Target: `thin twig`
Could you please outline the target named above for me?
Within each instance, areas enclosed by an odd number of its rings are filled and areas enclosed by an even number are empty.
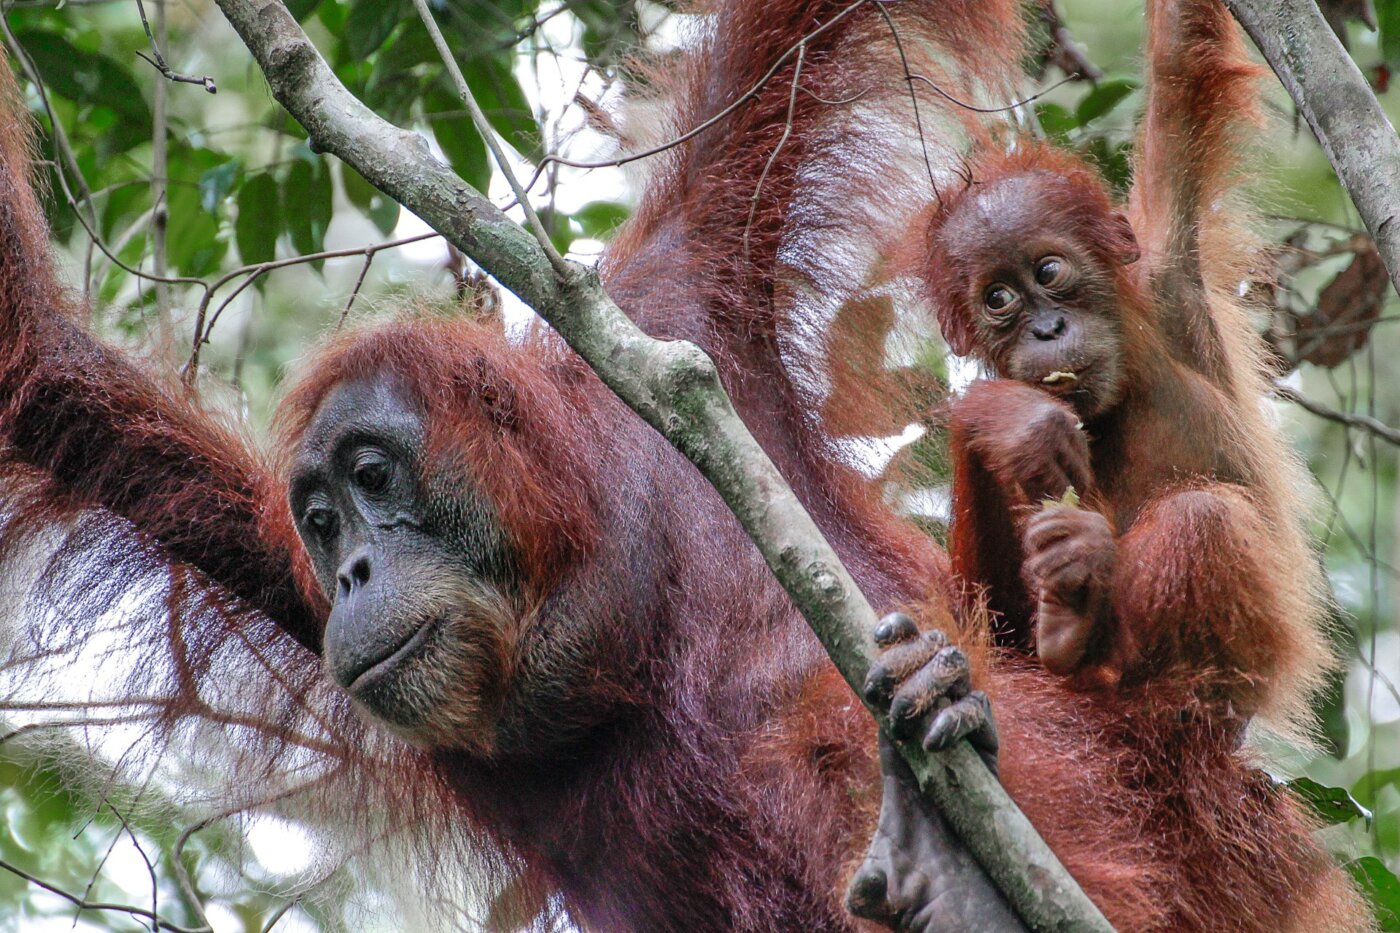
[[[1355,235],[1366,232],[1362,229],[1348,225],[1322,219],[1301,217],[1291,215],[1275,214],[1269,214],[1266,219],[1280,222],[1310,226],[1323,226],[1352,235]]]
[[[187,386],[192,384],[198,368],[201,347],[209,341],[213,328],[228,305],[244,290],[264,274],[285,267],[330,259],[350,257],[402,246],[439,236],[436,230],[396,240],[364,247],[332,250],[245,266],[231,271],[211,284],[196,280],[205,285],[206,291],[197,309],[191,353],[185,365],[182,376]],[[218,306],[213,315],[208,315],[208,309],[215,292],[234,279],[244,275],[249,276]]]
[[[96,237],[93,231],[97,224],[97,217],[91,191],[80,168],[66,131],[55,113],[40,74],[32,59],[11,30],[6,16],[0,14],[0,31],[4,35],[6,44],[21,66],[29,80],[35,87],[42,107],[49,119],[52,139],[55,149],[74,177],[74,183],[82,197],[82,202],[89,213],[85,219],[75,199],[69,194],[70,205],[83,224],[91,239]],[[91,242],[84,264],[83,291],[85,300],[91,295]],[[62,165],[55,165],[55,175],[67,192],[67,183]]]
[[[322,784],[331,776],[326,774],[264,797],[244,802],[212,814],[182,830],[171,850],[170,859],[177,881],[182,891],[203,922],[207,924],[208,920],[204,913],[203,906],[196,893],[193,882],[183,860],[184,848],[193,836],[212,825],[230,817],[249,812],[257,808],[267,807]]]
[[[133,714],[116,717],[98,717],[77,719],[49,720],[26,723],[0,735],[0,745],[33,732],[45,731],[53,729],[78,728],[97,726],[125,726],[144,719],[155,719],[155,714]]]
[[[151,884],[151,914],[159,915],[158,896],[159,883],[154,864],[145,851],[128,820],[112,802],[108,799],[105,804],[117,818],[146,866]],[[85,897],[90,892],[85,892]],[[119,832],[117,838],[121,838]]]
[[[620,166],[665,152],[694,138],[720,122],[756,97],[787,61],[808,43],[836,25],[861,6],[872,3],[878,6],[888,0],[856,0],[836,14],[832,19],[816,28],[786,50],[757,82],[730,104],[713,116],[684,133],[662,144],[637,152],[602,161],[573,160],[554,154],[546,155],[537,165],[524,190],[531,190],[548,166],[555,164],[582,169],[591,169]]]
[[[336,329],[338,331],[343,327],[364,282],[373,260],[376,250],[372,248],[365,252],[365,258],[353,288],[341,313]]]
[[[153,922],[158,930],[168,930],[174,933],[212,933],[212,928],[208,925],[188,927],[177,924],[160,917],[148,910],[131,905],[103,902],[91,902],[70,893],[23,870],[4,859],[0,859],[0,869],[8,871],[39,887],[71,902],[81,910],[104,911],[113,911],[144,918]]]
[[[917,94],[914,89],[913,78],[900,35],[892,17],[881,2],[875,4],[885,22],[894,42],[909,92],[915,128],[920,144],[923,159],[934,196],[941,199],[938,189],[922,123]]]
[[[1285,384],[1274,382],[1273,391],[1277,397],[1291,402],[1317,416],[1346,426],[1364,431],[1370,435],[1394,445],[1400,446],[1400,429],[1388,425],[1373,416],[1350,413],[1331,408],[1307,397]]]
[[[485,115],[476,100],[425,0],[414,0],[419,15],[455,84],[458,93],[468,109],[473,123],[492,155],[524,213],[527,227],[536,238],[556,273],[566,281],[573,277],[573,270],[555,248],[548,234],[515,175],[509,161]]]
[[[174,72],[168,65],[162,54],[147,18],[142,0],[136,0],[143,27],[149,40],[154,58],[149,57],[137,50],[136,54],[157,69],[164,77],[173,82],[201,85],[210,94],[217,93],[217,86],[211,76],[193,76]]]
[[[282,906],[268,918],[262,929],[261,933],[269,933],[277,923],[281,920],[284,915],[299,903],[299,899],[292,899]]]
[[[152,176],[151,192],[152,204],[151,228],[152,232],[152,269],[157,276],[167,275],[167,238],[169,215],[167,199],[168,141],[168,84],[156,81],[153,89]],[[169,285],[158,281],[154,287],[158,338],[162,347],[169,346],[171,301]],[[156,29],[161,42],[168,42],[168,31],[165,1],[161,0],[156,7]],[[156,39],[152,37],[152,48],[157,47]],[[141,17],[145,23],[144,10]]]
[[[181,284],[198,285],[207,289],[208,284],[201,278],[179,276],[158,276],[129,265],[118,257],[102,240],[87,218],[82,215],[78,204],[68,184],[63,172],[59,171],[55,173],[66,201],[91,240],[107,259],[119,268],[131,275],[152,282],[161,282],[169,284]]]
[[[1064,85],[1082,78],[1078,73],[1071,74],[1035,93],[1025,98],[1012,103],[995,107],[980,107],[962,100],[952,95],[928,77],[922,74],[908,73],[908,79],[912,81],[921,81],[933,89],[937,94],[957,107],[980,114],[995,114],[1013,111],[1038,100]]]
[[[803,93],[822,104],[833,106],[845,106],[856,102],[865,97],[869,92],[869,88],[857,92],[846,98],[838,99],[830,99],[824,98],[809,89],[804,87],[800,89]]]
[[[763,187],[771,169],[791,134],[801,75],[805,57],[806,47],[804,43],[799,49],[792,79],[788,105],[787,117],[782,134],[765,164],[750,200],[750,207],[743,233],[742,242],[743,254],[746,264],[750,254],[750,233],[757,211]]]

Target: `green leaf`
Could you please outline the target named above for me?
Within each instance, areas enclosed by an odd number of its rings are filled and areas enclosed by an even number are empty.
[[[1377,0],[1376,7],[1380,51],[1385,64],[1393,68],[1400,68],[1400,3],[1395,0]]]
[[[1379,929],[1385,933],[1400,933],[1400,882],[1381,860],[1371,855],[1350,861],[1345,866],[1371,903],[1374,910]]]
[[[1373,806],[1382,789],[1388,786],[1400,787],[1400,768],[1391,768],[1372,771],[1364,775],[1352,785],[1352,791],[1359,799],[1368,805]]]
[[[468,119],[464,117],[459,120],[438,120],[431,123],[437,141],[457,175],[470,184],[482,191],[486,190],[491,177],[485,144]],[[429,89],[424,96],[423,105],[428,112],[441,113],[454,109],[460,110],[462,105],[458,98],[439,85]]]
[[[1138,88],[1137,82],[1126,79],[1103,81],[1084,97],[1077,106],[1075,116],[1079,125],[1083,126],[1111,111]]]
[[[555,249],[562,255],[567,253],[573,241],[582,229],[567,215],[555,211],[547,204],[537,207],[537,214],[544,228],[547,232]]]
[[[1304,776],[1286,782],[1286,786],[1312,808],[1313,812],[1329,825],[1343,824],[1358,819],[1368,821],[1372,819],[1372,812],[1364,807],[1345,789],[1325,785]]]
[[[321,0],[285,0],[285,4],[288,10],[298,22],[304,21],[309,15],[315,11]]]
[[[1096,134],[1089,138],[1083,148],[1084,153],[1097,164],[1101,172],[1118,195],[1125,196],[1131,183],[1131,144],[1125,143],[1112,144],[1105,136]]]
[[[242,168],[241,160],[234,158],[202,174],[199,181],[201,205],[206,211],[216,216],[221,212],[223,202],[232,189]]]
[[[203,209],[198,188],[186,185],[170,186],[168,195],[169,215],[167,239],[168,260],[183,275],[199,277],[212,273],[227,250],[227,243],[219,238],[218,226],[212,214]]]
[[[62,35],[36,29],[18,32],[17,39],[33,60],[48,90],[73,102],[110,108],[120,119],[111,122],[109,136],[115,149],[122,151],[150,138],[152,128],[150,111],[140,88],[128,70],[104,54],[81,50]]]
[[[388,38],[398,24],[410,15],[410,8],[401,0],[355,0],[345,20],[341,37],[345,51],[351,61],[362,60],[378,50]]]
[[[492,56],[464,64],[463,73],[473,94],[489,122],[511,146],[528,158],[536,157],[541,147],[540,129],[528,100],[511,70],[511,59],[504,56]],[[450,88],[450,80],[444,75],[443,80]]]
[[[580,224],[583,236],[594,239],[606,239],[631,213],[626,205],[615,202],[603,201],[594,201],[585,205],[573,214],[573,218]]]
[[[315,161],[295,160],[288,170],[282,184],[282,204],[283,216],[293,244],[298,253],[304,255],[323,251],[324,237],[332,215],[332,199],[333,191],[328,170],[323,160],[318,157]],[[312,265],[319,271],[322,263],[318,261]]]
[[[247,180],[240,189],[238,196],[238,212],[235,228],[236,241],[240,257],[244,264],[264,263],[275,259],[277,238],[281,227],[281,198],[277,182],[270,173],[260,172]]]
[[[317,9],[317,16],[325,27],[329,34],[333,36],[342,36],[344,31],[348,13],[347,7],[341,2],[320,3]]]
[[[1041,102],[1036,105],[1036,112],[1040,125],[1047,135],[1062,138],[1078,126],[1076,119],[1064,106],[1051,102]]]
[[[376,189],[354,170],[346,166],[341,173],[347,198],[373,222],[382,235],[388,236],[396,226],[400,209],[399,203]]]

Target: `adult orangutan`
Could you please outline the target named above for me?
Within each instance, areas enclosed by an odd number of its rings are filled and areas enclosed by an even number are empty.
[[[1249,62],[1231,17],[1219,0],[1162,0],[1149,4],[1148,97],[1128,215],[1114,207],[1100,173],[1077,156],[1043,143],[984,153],[964,190],[940,199],[929,218],[923,273],[954,352],[976,355],[999,378],[974,383],[950,413],[954,472],[953,569],[991,607],[998,641],[1035,650],[1044,666],[1083,685],[1138,685],[1144,680],[1192,681],[1202,697],[1241,721],[1261,712],[1283,728],[1297,730],[1332,659],[1321,625],[1324,614],[1316,562],[1302,531],[1308,482],[1261,411],[1266,374],[1237,284],[1252,258],[1244,213],[1232,197],[1241,147],[1258,115],[1257,69]],[[1041,506],[1073,487],[1081,504]]]
[[[548,331],[515,339],[465,320],[404,319],[334,339],[283,404],[277,469],[190,400],[86,332],[55,276],[28,177],[26,133],[10,92],[0,132],[0,417],[6,493],[3,546],[10,555],[59,521],[70,530],[38,584],[66,625],[18,642],[38,655],[87,639],[94,620],[131,586],[157,584],[158,603],[119,619],[144,657],[132,694],[156,737],[209,728],[241,766],[229,776],[242,803],[314,809],[370,841],[408,836],[431,871],[477,853],[474,880],[505,888],[522,924],[561,912],[588,930],[852,930],[840,891],[875,818],[875,730],[716,493]],[[947,575],[942,558],[921,535],[894,519],[806,413],[817,360],[799,324],[812,295],[850,281],[863,250],[826,248],[825,235],[867,245],[899,217],[912,147],[884,146],[908,121],[908,85],[881,9],[815,0],[719,5],[668,78],[675,127],[697,126],[745,96],[781,56],[809,37],[752,99],[665,158],[602,266],[609,293],[652,334],[697,340],[716,361],[731,396],[872,601],[887,608],[922,598]],[[1312,842],[1296,807],[1227,753],[1203,756],[1188,784],[1053,676],[984,666],[976,674],[1000,708],[1004,781],[1080,881],[1122,930],[1340,928],[1356,908],[1345,879]],[[888,4],[915,68],[957,90],[956,73],[996,91],[1021,51],[1016,1]],[[967,854],[945,833],[934,840],[931,915],[945,928],[1016,929],[1016,919]],[[1193,809],[1178,826],[1154,818],[1174,788]],[[1128,781],[1136,765],[1160,781]]]

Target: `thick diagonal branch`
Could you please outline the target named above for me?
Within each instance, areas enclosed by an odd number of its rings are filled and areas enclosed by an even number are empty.
[[[342,158],[375,186],[414,212],[546,319],[614,392],[695,464],[727,502],[858,696],[874,651],[872,609],[823,536],[736,413],[709,358],[693,344],[650,339],[608,298],[593,270],[571,263],[558,273],[534,238],[435,158],[422,138],[380,119],[343,87],[285,7],[274,0],[217,0],[264,72],[274,95],[305,128],[314,147]],[[900,747],[924,789],[1032,929],[1063,931],[1109,930],[1108,925],[966,742],[946,753],[928,754],[914,741]]]
[[[1324,18],[1314,0],[1225,0],[1226,5],[1242,24],[1297,105],[1355,205],[1386,266],[1393,285],[1400,291],[1400,140],[1360,70]]]

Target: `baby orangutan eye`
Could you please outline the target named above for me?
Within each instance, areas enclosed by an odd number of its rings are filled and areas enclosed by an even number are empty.
[[[1047,287],[1054,287],[1064,284],[1068,278],[1070,269],[1068,262],[1058,256],[1051,256],[1041,259],[1037,264],[1035,270],[1035,280],[1041,285]]]
[[[987,288],[984,294],[984,303],[987,309],[995,314],[1001,315],[1007,313],[1019,299],[1018,293],[1003,285],[995,284]]]

